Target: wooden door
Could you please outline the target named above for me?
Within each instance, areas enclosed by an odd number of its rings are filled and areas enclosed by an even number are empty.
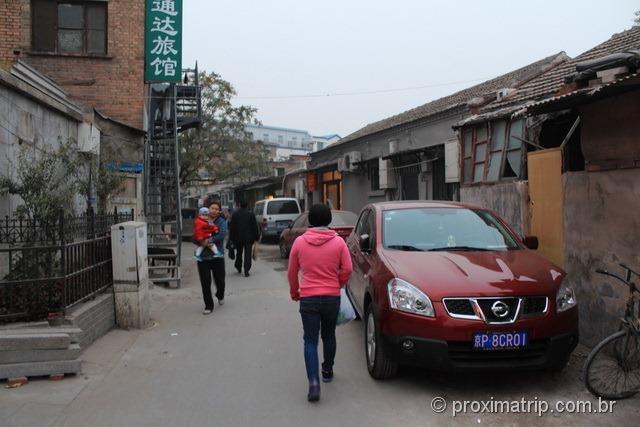
[[[552,148],[528,153],[528,170],[530,205],[529,210],[531,219],[530,226],[531,235],[537,236],[539,240],[538,252],[559,266],[564,267],[563,199],[562,166],[562,152],[560,148]]]

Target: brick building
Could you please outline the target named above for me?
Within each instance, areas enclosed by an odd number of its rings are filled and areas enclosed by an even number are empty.
[[[144,67],[144,2],[125,0],[93,1],[35,0],[2,0],[0,34],[0,60],[8,64],[20,58],[57,82],[73,98],[99,111],[104,115],[138,129],[143,129],[144,93],[143,71]]]
[[[117,198],[117,207],[142,209],[141,175],[132,171],[131,164],[142,164],[144,156],[145,115],[144,52],[144,2],[127,0],[0,0],[0,69],[10,72],[18,61],[27,64],[56,83],[68,97],[82,107],[84,119],[100,131],[100,159],[128,165],[127,170],[126,196]]]

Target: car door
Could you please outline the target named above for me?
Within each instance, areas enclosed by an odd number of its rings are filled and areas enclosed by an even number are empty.
[[[290,250],[296,238],[303,234],[308,228],[308,213],[305,212],[298,217],[294,222],[292,226],[287,235],[287,248]]]
[[[362,212],[348,245],[352,260],[353,268],[353,272],[349,282],[348,289],[351,295],[356,308],[361,316],[364,316],[364,298],[366,283],[363,269],[369,270],[369,264],[366,260],[368,254],[360,249],[360,235],[369,234],[370,228],[369,217],[372,215],[370,209],[367,209]]]

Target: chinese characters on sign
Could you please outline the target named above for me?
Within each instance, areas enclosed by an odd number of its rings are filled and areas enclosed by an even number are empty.
[[[146,0],[145,47],[145,82],[177,82],[181,80],[182,10],[182,0]]]

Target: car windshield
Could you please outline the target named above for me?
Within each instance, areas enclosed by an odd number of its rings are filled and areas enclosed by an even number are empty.
[[[268,203],[267,212],[268,215],[283,214],[296,214],[300,213],[298,206],[296,202],[292,200],[273,200]]]
[[[486,211],[461,208],[413,208],[383,211],[383,244],[385,248],[409,251],[499,251],[517,249],[522,248],[507,230],[493,215]]]
[[[345,211],[337,212],[339,211],[332,211],[332,220],[330,226],[333,227],[354,226],[357,221],[357,215],[351,212]]]

